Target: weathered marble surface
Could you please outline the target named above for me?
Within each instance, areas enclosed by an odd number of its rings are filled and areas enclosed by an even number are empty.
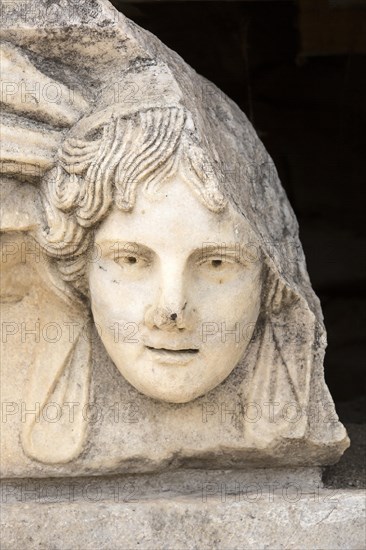
[[[324,381],[323,362],[326,339],[320,304],[310,285],[296,221],[271,160],[245,115],[233,102],[154,37],[116,12],[106,0],[89,3],[63,2],[59,17],[49,20],[46,2],[28,2],[22,11],[8,4],[1,33],[3,76],[2,152],[3,234],[2,321],[2,475],[8,477],[39,477],[152,471],[187,465],[197,467],[312,466],[334,463],[349,444]],[[102,235],[125,245],[125,227],[134,235],[145,234],[157,269],[148,262],[147,286],[139,291],[139,274],[126,279],[109,257],[95,258],[93,245]],[[109,327],[117,319],[138,329],[137,350],[168,348],[169,369],[161,358],[138,361],[124,335],[117,346]],[[171,366],[183,348],[198,353],[188,367]],[[199,243],[204,250],[205,272],[195,256]],[[132,264],[141,265],[141,235]],[[216,242],[213,260],[203,245]],[[151,222],[136,221],[137,213]],[[228,254],[222,265],[222,247]],[[219,263],[224,275],[214,272]],[[164,254],[176,246],[177,254]],[[165,207],[173,197],[174,208]],[[95,323],[103,328],[98,337]]]
[[[1,520],[4,548],[17,550],[20,545],[30,548],[81,549],[141,549],[163,548],[169,550],[187,548],[227,550],[237,548],[260,549],[270,548],[287,549],[360,549],[365,547],[365,491],[331,490],[322,488],[320,478],[314,469],[299,470],[255,470],[251,472],[219,471],[215,472],[189,471],[173,472],[156,476],[115,476],[108,478],[78,478],[42,480],[4,480],[2,484],[3,506]]]

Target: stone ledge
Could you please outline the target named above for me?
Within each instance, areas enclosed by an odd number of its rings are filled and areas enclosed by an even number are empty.
[[[17,550],[21,547],[36,549],[108,550],[112,548],[116,550],[152,550],[158,548],[169,550],[179,550],[183,548],[204,550],[213,549],[225,550],[242,549],[319,549],[324,550],[349,549],[359,550],[365,547],[365,492],[356,490],[334,490],[320,489],[316,492],[304,490],[300,493],[292,487],[286,492],[247,491],[237,494],[222,493],[219,486],[211,484],[209,491],[204,495],[154,497],[141,500],[125,494],[101,500],[97,493],[91,493],[73,502],[5,502],[1,518],[2,546],[3,550]]]
[[[278,492],[290,490],[308,494],[315,494],[323,485],[321,478],[321,468],[276,468],[244,470],[202,469],[181,469],[157,473],[101,476],[37,478],[24,478],[0,479],[2,502],[7,504],[32,502],[42,504],[79,501],[98,502],[116,498],[118,492],[118,501],[133,502],[165,497],[190,497],[200,495],[228,494],[262,492]]]

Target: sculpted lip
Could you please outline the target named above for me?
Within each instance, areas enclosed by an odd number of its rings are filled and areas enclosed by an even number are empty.
[[[194,354],[199,352],[199,350],[198,349],[190,348],[179,349],[175,349],[160,347],[144,346],[148,349],[152,351],[162,352],[179,353],[189,353]]]
[[[184,365],[191,361],[199,352],[199,350],[194,348],[176,349],[170,349],[161,347],[157,348],[150,346],[145,346],[149,353],[153,356],[155,360],[162,364],[179,365]]]

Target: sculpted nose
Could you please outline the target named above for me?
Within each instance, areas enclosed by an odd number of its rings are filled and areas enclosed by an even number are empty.
[[[145,316],[145,324],[150,328],[158,328],[164,330],[171,330],[184,329],[188,328],[189,314],[187,306],[186,291],[182,273],[177,270],[168,270],[161,278],[161,285],[157,294],[155,303],[148,307]]]
[[[169,307],[160,307],[154,308],[153,306],[151,311],[147,314],[147,323],[151,328],[155,327],[163,330],[172,331],[179,329],[181,330],[186,328],[186,320],[182,309],[174,308],[174,311]],[[175,311],[179,311],[177,314]]]

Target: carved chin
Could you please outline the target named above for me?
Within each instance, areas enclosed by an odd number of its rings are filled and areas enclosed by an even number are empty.
[[[201,360],[194,355],[190,361],[185,353],[180,358],[171,357],[170,353],[166,359],[162,353],[158,360],[143,360],[135,362],[136,369],[132,371],[126,367],[126,362],[120,359],[114,362],[121,375],[136,389],[141,393],[153,399],[164,402],[181,404],[190,402],[205,394],[219,385],[226,379],[235,367],[237,363],[237,357],[227,360],[217,373],[217,362]]]

